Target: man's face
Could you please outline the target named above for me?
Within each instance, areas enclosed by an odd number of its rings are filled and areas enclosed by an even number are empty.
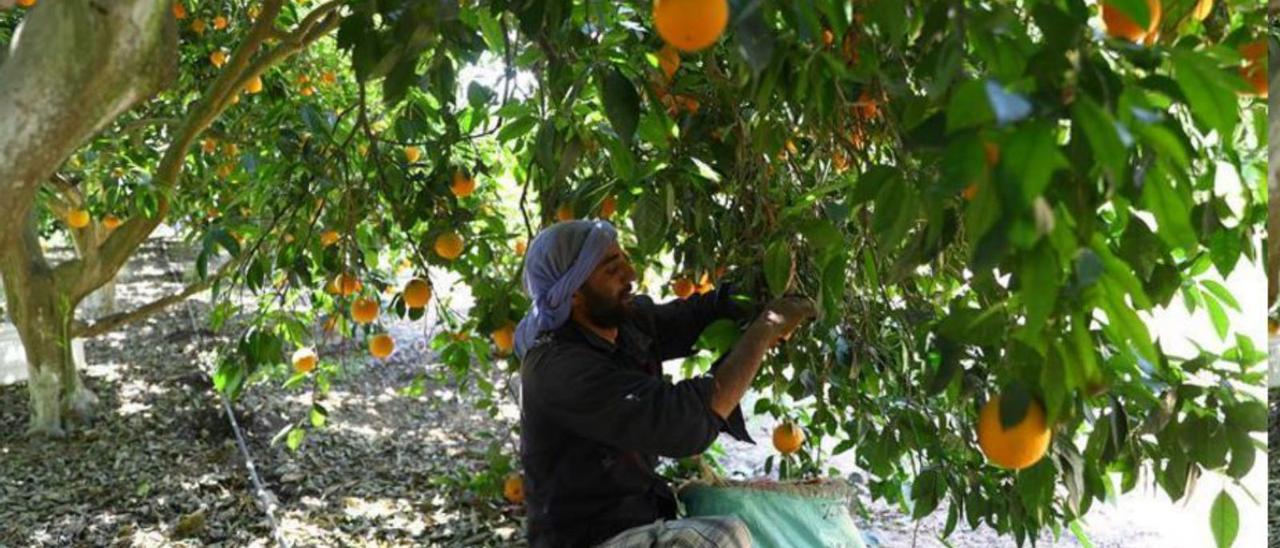
[[[577,303],[593,323],[606,328],[618,327],[630,313],[634,296],[632,293],[636,272],[622,248],[614,241],[606,251],[601,261],[575,296]]]

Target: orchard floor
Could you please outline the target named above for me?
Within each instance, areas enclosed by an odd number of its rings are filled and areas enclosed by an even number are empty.
[[[227,340],[207,329],[207,302],[197,299],[121,331],[86,342],[86,381],[102,400],[100,421],[63,441],[30,442],[22,435],[28,416],[25,385],[0,386],[0,546],[273,546],[273,527],[258,504],[230,427],[201,363],[201,353]],[[328,426],[309,435],[296,455],[269,440],[291,421],[306,420],[311,390],[282,391],[278,381],[249,388],[235,409],[260,476],[277,501],[273,514],[290,546],[521,546],[522,510],[447,481],[482,472],[487,466],[486,452],[494,440],[506,440],[505,451],[513,451],[514,407],[495,420],[471,405],[475,397],[447,385],[427,386],[424,395],[414,398],[396,394],[420,372],[439,368],[425,344],[430,318],[391,326],[399,347],[390,360],[373,364],[356,342],[331,340],[319,349],[325,356],[347,355],[350,363],[322,402],[330,411]],[[1175,505],[1141,487],[1111,505],[1095,506],[1085,527],[1095,547],[1208,546],[1207,504]],[[163,252],[154,238],[127,270],[116,291],[121,310],[179,288],[172,272],[191,261],[178,242],[169,240]],[[882,546],[935,546],[946,517],[945,506],[917,525],[895,507],[863,499],[872,520],[858,520],[867,537]],[[1237,546],[1257,546],[1265,536],[1265,509],[1238,496],[1243,531]],[[730,470],[760,471],[769,448],[725,441]],[[947,540],[952,547],[1013,546],[984,527],[972,532],[962,527]],[[1210,475],[1202,479],[1196,499],[1212,499],[1219,489]],[[752,436],[767,444],[770,422],[752,420]],[[1069,533],[1061,539],[1041,538],[1040,546],[1080,546]],[[466,309],[465,296],[455,296],[454,309]],[[1255,470],[1265,479],[1265,459]]]

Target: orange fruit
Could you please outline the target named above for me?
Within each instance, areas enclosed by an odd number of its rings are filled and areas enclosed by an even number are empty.
[[[295,78],[295,82],[300,85],[306,84],[310,82],[310,77],[306,74],[300,74]]]
[[[834,33],[829,29],[825,29],[822,34],[822,41],[825,48],[831,47],[834,43]]]
[[[1195,6],[1193,13],[1194,18],[1199,21],[1206,19],[1211,12],[1213,7],[1213,0],[1199,0]]]
[[[321,233],[320,238],[323,247],[328,247],[337,243],[340,239],[339,233],[335,230],[327,230]]]
[[[184,6],[181,2],[175,2],[172,8],[172,12],[176,19],[181,20],[186,18],[187,14],[186,10]]]
[[[451,188],[452,193],[458,198],[464,198],[469,196],[474,192],[476,185],[474,178],[469,175],[466,171],[460,169],[455,171],[452,181]]]
[[[867,89],[863,89],[856,104],[858,115],[864,120],[871,120],[877,117],[878,113],[878,106],[876,101]]]
[[[214,66],[219,68],[224,65],[227,59],[226,53],[221,50],[217,50],[212,52],[210,56],[210,61]]]
[[[430,299],[431,295],[431,289],[428,283],[421,279],[416,278],[409,281],[403,290],[403,298],[407,307],[412,308],[421,308],[426,306]]]
[[[258,6],[250,6],[247,11],[248,18],[251,20],[256,20],[260,14],[260,10]]]
[[[218,177],[223,178],[228,178],[233,174],[234,170],[234,166],[231,164],[221,164],[217,169],[216,173]]]
[[[109,230],[113,230],[119,227],[123,222],[117,217],[113,215],[107,215],[102,221],[103,226]]]
[[[74,209],[67,214],[66,223],[70,228],[77,229],[83,228],[89,225],[90,221],[90,215],[86,210],[80,209]]]
[[[574,220],[574,214],[572,206],[566,203],[559,206],[556,213],[557,219],[562,222]]]
[[[847,170],[848,166],[848,158],[842,149],[836,148],[833,154],[832,160],[832,164],[837,173],[841,173]]]
[[[310,85],[306,85],[299,90],[299,93],[303,96],[310,96],[314,94],[314,87]]]
[[[679,51],[670,45],[666,45],[658,52],[659,65],[667,80],[671,80],[680,67],[681,61]]]
[[[991,463],[1004,468],[1019,470],[1032,466],[1045,455],[1052,437],[1052,432],[1046,424],[1044,410],[1041,404],[1035,400],[1031,401],[1022,420],[1011,428],[1005,429],[1001,423],[999,409],[1000,396],[995,396],[983,406],[980,412],[978,424],[978,443],[983,453]]]
[[[506,477],[503,487],[503,492],[505,499],[514,504],[522,504],[524,500],[524,496],[523,479],[521,475],[517,473],[512,473]]]
[[[296,373],[307,373],[313,371],[317,364],[318,358],[313,348],[308,347],[296,350],[292,355],[291,362]]]
[[[1106,3],[1102,3],[1102,18],[1108,35],[1115,38],[1122,38],[1136,43],[1142,41],[1147,35],[1156,31],[1160,24],[1162,13],[1162,8],[1160,0],[1147,0],[1150,16],[1150,22],[1146,29],[1140,28],[1138,24],[1121,11]]]
[[[230,158],[235,158],[238,154],[238,146],[234,143],[229,143],[225,145],[225,154]]]
[[[993,167],[999,163],[1000,155],[1000,151],[999,146],[991,142],[984,142],[984,146],[985,158],[988,168]]]
[[[262,80],[260,76],[254,76],[246,85],[245,91],[251,94],[255,94],[261,92],[263,88],[263,84]]]
[[[616,211],[616,199],[612,196],[607,196],[602,202],[599,213],[599,217],[606,220],[611,218]]]
[[[354,301],[351,306],[351,314],[353,321],[359,324],[367,324],[371,323],[377,318],[379,310],[379,303],[373,299],[365,298],[361,298]]]
[[[1254,94],[1262,98],[1267,98],[1269,85],[1267,68],[1263,62],[1256,61],[1240,68],[1240,74],[1251,86]]]
[[[369,343],[369,352],[376,358],[383,359],[391,355],[395,348],[394,340],[388,335],[384,333],[372,337]]]
[[[1261,59],[1267,55],[1267,43],[1265,39],[1263,40],[1257,40],[1246,43],[1239,46],[1238,50],[1241,56],[1247,61],[1254,61]]]
[[[500,353],[504,355],[510,353],[513,348],[514,342],[514,325],[510,323],[506,323],[492,333],[492,338]]]
[[[454,260],[461,256],[464,246],[464,241],[462,237],[455,232],[451,231],[440,235],[436,238],[434,246],[436,253],[441,257],[447,260]]]
[[[334,72],[330,71],[325,71],[322,75],[322,81],[327,84],[334,84],[336,81],[336,76]]]
[[[404,155],[406,159],[409,163],[417,162],[421,155],[421,152],[419,148],[415,146],[409,146],[404,149]]]
[[[700,294],[705,294],[714,290],[715,286],[708,274],[704,273],[697,286],[697,292]]]
[[[666,43],[682,51],[691,52],[702,50],[714,44],[724,32],[729,19],[729,6],[727,0],[654,0],[653,17],[656,31]]]
[[[202,151],[207,154],[214,154],[217,149],[217,143],[216,139],[209,137],[211,138],[205,138],[202,142]]]
[[[785,455],[794,453],[799,450],[805,439],[805,434],[802,428],[790,422],[785,422],[775,428],[772,434],[772,438],[773,444],[776,450]]]
[[[353,276],[346,274],[340,274],[332,280],[328,289],[330,293],[344,296],[350,296],[359,291],[362,287],[362,282]]]
[[[227,19],[222,16],[216,16],[213,20],[213,26],[215,30],[224,30],[227,26]]]
[[[683,299],[688,297],[693,294],[695,288],[693,283],[689,279],[683,278],[678,278],[673,285],[673,291],[677,297]]]
[[[976,183],[971,183],[963,189],[962,193],[962,197],[967,201],[971,201],[975,198],[978,191],[978,187]]]
[[[202,36],[206,29],[206,22],[202,19],[197,19],[193,21],[190,27],[192,31],[198,35]]]
[[[527,243],[523,238],[515,243],[515,251],[518,256],[523,256],[527,249]]]

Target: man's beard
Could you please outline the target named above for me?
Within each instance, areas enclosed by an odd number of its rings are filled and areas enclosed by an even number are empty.
[[[609,328],[619,327],[631,314],[631,308],[629,303],[624,303],[620,297],[601,294],[584,285],[581,289],[585,300],[586,310],[589,319],[598,326]]]

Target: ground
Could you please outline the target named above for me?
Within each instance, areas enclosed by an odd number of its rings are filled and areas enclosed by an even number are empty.
[[[27,420],[27,396],[23,385],[0,386],[0,546],[112,545],[117,546],[265,546],[273,544],[273,526],[259,506],[229,422],[201,364],[201,354],[226,340],[207,328],[207,302],[197,299],[130,328],[86,342],[87,384],[101,396],[103,417],[93,428],[64,442],[31,443],[21,435]],[[286,392],[270,384],[251,387],[234,408],[260,478],[277,503],[273,514],[290,545],[344,545],[521,546],[522,509],[492,497],[478,496],[452,482],[487,468],[486,451],[494,439],[503,440],[511,451],[512,408],[496,419],[476,410],[471,396],[446,384],[428,386],[420,398],[397,394],[419,372],[438,368],[424,342],[432,327],[424,321],[398,323],[394,329],[400,348],[388,362],[367,362],[362,346],[333,339],[319,349],[323,355],[347,355],[351,364],[322,402],[330,411],[328,426],[311,434],[295,456],[270,439],[292,420],[305,419],[310,400],[304,391]],[[1089,533],[1095,546],[1201,546],[1171,533],[1169,514],[1133,513],[1136,498],[1090,515]],[[121,310],[179,287],[176,276],[191,263],[178,240],[152,239],[130,266],[116,291]],[[870,541],[884,546],[935,546],[946,516],[944,507],[917,525],[895,508],[863,499],[869,518],[856,520]],[[758,473],[769,448],[731,442],[724,443],[730,469]],[[984,547],[1013,545],[985,527],[974,532],[963,528],[947,540],[954,547]],[[752,436],[767,444],[770,421],[753,419]],[[1041,545],[1079,546],[1073,537],[1042,539]]]

